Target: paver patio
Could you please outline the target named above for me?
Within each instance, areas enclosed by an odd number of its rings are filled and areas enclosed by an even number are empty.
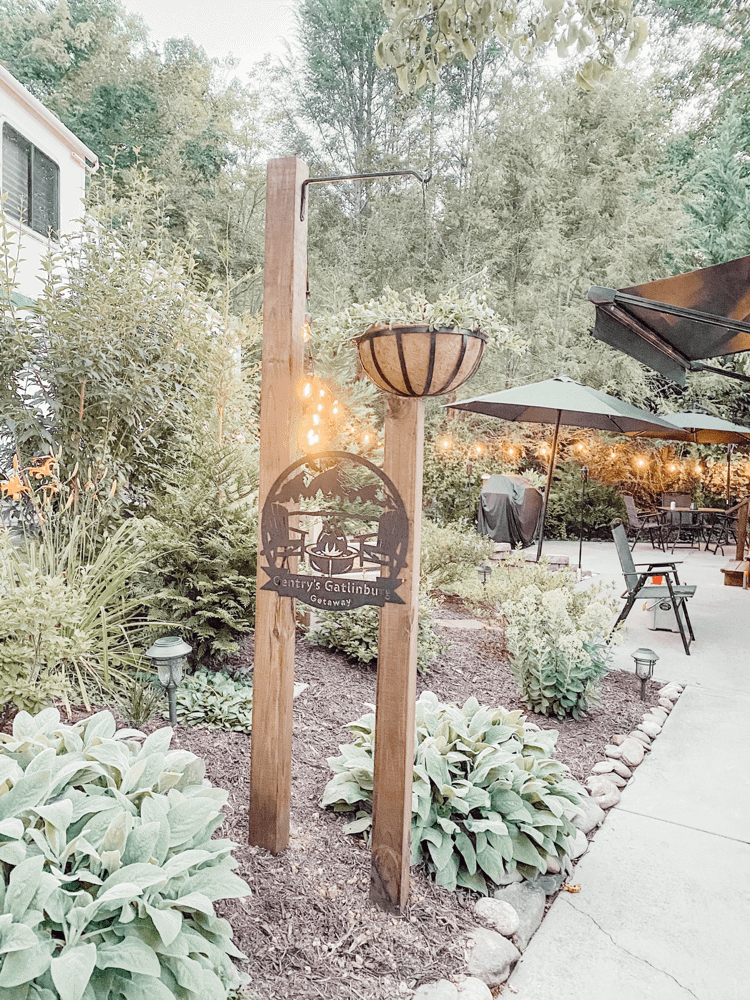
[[[683,651],[679,633],[648,630],[650,615],[638,604],[627,621],[624,642],[617,650],[614,667],[633,670],[632,651],[643,645],[659,653],[655,676],[687,686],[652,748],[574,872],[582,892],[559,895],[510,979],[507,992],[521,1000],[682,1000],[747,1000],[750,977],[750,950],[747,937],[750,914],[750,746],[747,741],[750,689],[750,591],[724,586],[720,568],[731,557],[728,548],[724,557],[694,550],[677,551],[673,558],[682,560],[680,578],[699,587],[690,607],[696,638],[688,658]],[[583,545],[583,567],[599,574],[593,579],[616,580],[618,595],[624,588],[613,544],[592,543]],[[548,552],[566,554],[577,565],[577,542],[548,543]],[[636,546],[636,562],[659,558],[647,543]]]

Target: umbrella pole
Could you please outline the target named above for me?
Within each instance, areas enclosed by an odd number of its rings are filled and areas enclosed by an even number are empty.
[[[731,456],[733,448],[733,444],[727,444],[727,469],[726,492],[726,502],[728,507],[731,505]]]
[[[552,477],[556,456],[559,430],[562,410],[558,410],[556,420],[551,454],[541,516],[540,532],[537,551],[536,562],[540,560],[542,552],[546,514],[551,485]]]
[[[581,495],[581,505],[579,531],[579,560],[578,565],[579,575],[582,568],[582,549],[584,518],[584,510],[586,486],[588,475],[588,469],[585,465],[581,467],[582,490]]]

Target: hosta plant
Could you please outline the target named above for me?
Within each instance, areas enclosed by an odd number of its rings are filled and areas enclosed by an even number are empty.
[[[436,875],[436,881],[452,891],[459,885],[485,894],[515,871],[530,879],[547,870],[550,859],[565,861],[574,830],[570,818],[579,802],[578,787],[565,765],[553,759],[556,731],[543,731],[526,722],[521,712],[486,708],[471,697],[462,707],[440,703],[433,692],[424,692],[416,703],[416,738],[413,780],[411,840],[413,864],[423,860]],[[370,829],[373,786],[374,714],[368,714],[349,725],[355,743],[341,747],[341,756],[328,760],[335,775],[325,788],[322,805],[356,813],[356,818],[344,828],[347,833],[365,832]]]
[[[580,718],[598,701],[601,678],[607,673],[611,650],[613,609],[606,601],[592,600],[581,605],[580,597],[563,588],[542,592],[538,586],[530,585],[520,589],[515,599],[506,601],[502,607],[506,618],[506,640],[511,656],[511,670],[525,702],[532,711],[545,715]]]
[[[57,710],[49,708],[34,716],[21,711],[14,720],[12,735],[0,734],[0,1000],[224,1000],[239,978],[230,957],[244,958],[232,943],[230,924],[214,915],[214,900],[248,895],[248,887],[232,870],[231,841],[210,839],[224,818],[221,810],[228,794],[203,779],[204,762],[188,751],[169,749],[172,731],[163,727],[148,737],[133,729],[116,731],[113,715],[104,711],[72,725],[61,724]]]
[[[200,670],[185,678],[176,692],[177,719],[180,723],[190,726],[214,728],[247,733],[251,733],[253,689],[251,678],[243,679],[233,677],[224,671],[210,671]]]

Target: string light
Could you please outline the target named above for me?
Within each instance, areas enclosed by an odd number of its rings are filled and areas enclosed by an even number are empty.
[[[674,464],[670,464],[669,469],[670,472],[675,472],[677,469],[676,465]]]
[[[615,450],[610,453],[610,458],[613,459],[617,458]]]
[[[370,436],[369,434],[365,434],[363,440],[365,445],[369,444],[370,440]]]
[[[308,443],[312,446],[317,443],[318,443],[320,439],[318,434],[316,434],[314,430],[310,430],[307,435]]]
[[[332,413],[335,415],[337,415],[339,411],[339,410],[338,406],[334,405],[332,409]]]
[[[322,389],[319,391],[319,395],[322,399],[325,395],[325,390],[323,389]]]
[[[322,412],[323,409],[323,405],[322,404],[318,404],[317,408],[318,412]]]
[[[446,438],[442,440],[442,447],[447,449],[450,445],[450,439]]]
[[[474,450],[475,450],[477,454],[481,454],[483,450],[482,445],[478,443],[475,446]]]
[[[644,458],[643,460],[642,458],[637,460],[637,465],[640,467],[644,466],[645,464]]]
[[[310,397],[312,392],[312,387],[309,382],[305,384],[303,391],[303,397]]]
[[[320,421],[320,416],[316,413],[317,414],[313,414],[312,421],[314,426],[315,426],[319,425]]]

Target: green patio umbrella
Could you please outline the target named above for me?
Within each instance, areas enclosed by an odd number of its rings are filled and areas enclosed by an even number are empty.
[[[663,416],[663,419],[673,425],[677,430],[686,432],[690,442],[705,444],[727,444],[727,477],[726,494],[727,504],[730,500],[731,468],[731,451],[735,444],[750,444],[750,428],[735,424],[722,418],[710,414],[693,411],[685,411]],[[642,432],[637,432],[637,436],[653,438],[667,438],[660,430],[647,430]]]
[[[558,435],[560,425],[591,428],[623,434],[648,430],[661,430],[672,435],[676,432],[675,426],[657,415],[564,376],[558,376],[548,380],[497,392],[450,404],[450,408],[469,411],[510,421],[521,422],[549,423],[555,426],[547,480],[540,519],[540,532],[537,551],[537,560],[541,557],[546,513],[557,450]]]

